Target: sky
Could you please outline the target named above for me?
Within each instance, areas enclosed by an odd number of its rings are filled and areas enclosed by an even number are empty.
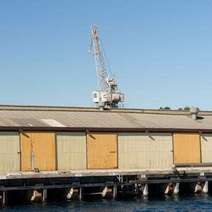
[[[121,91],[125,93],[125,100],[124,107],[137,108],[156,108],[168,106],[174,109],[186,106],[195,106],[205,110],[212,110],[212,0],[98,0],[0,0],[0,104],[38,105],[77,106],[93,106],[91,94],[97,87],[97,81],[93,56],[89,54],[90,38],[90,28],[92,24],[97,25],[104,50],[107,56],[108,68],[116,77]]]

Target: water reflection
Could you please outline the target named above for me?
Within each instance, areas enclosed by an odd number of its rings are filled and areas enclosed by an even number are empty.
[[[204,195],[181,196],[175,195],[177,196],[167,196],[159,198],[132,198],[128,200],[126,199],[124,200],[112,201],[93,199],[88,201],[62,202],[55,202],[40,204],[35,204],[19,205],[9,207],[2,210],[3,211],[47,211],[69,211],[92,212],[99,212],[97,211],[105,212],[109,211],[114,212],[128,212],[132,211],[135,212],[146,211],[144,212],[153,211],[208,211],[212,211],[212,197],[204,194]]]

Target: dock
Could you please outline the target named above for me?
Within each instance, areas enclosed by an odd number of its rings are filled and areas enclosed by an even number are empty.
[[[109,198],[116,199],[126,195],[133,195],[142,198],[147,198],[153,195],[178,195],[186,193],[207,193],[211,191],[212,171],[212,111],[203,111],[195,110],[187,111],[165,110],[121,109],[99,110],[95,108],[54,107],[32,106],[0,106],[0,205],[3,207],[17,201],[24,201],[28,202],[56,200],[70,201],[86,199],[86,197],[96,195],[102,198]]]
[[[109,198],[116,199],[121,195],[130,193],[138,196],[141,198],[151,196],[158,192],[158,188],[160,188],[160,195],[178,195],[188,189],[190,193],[206,193],[210,192],[212,179],[212,167],[206,167],[202,168],[196,167],[191,167],[189,168],[182,168],[162,170],[87,170],[63,172],[59,171],[51,172],[45,171],[37,173],[33,172],[22,172],[2,174],[0,176],[0,197],[2,207],[6,206],[10,202],[13,197],[13,192],[20,193],[22,199],[28,195],[26,200],[30,202],[35,201],[48,201],[48,194],[53,191],[59,195],[56,190],[63,191],[61,197],[57,196],[58,199],[69,200],[82,200],[87,195],[100,195],[102,199],[109,195]]]

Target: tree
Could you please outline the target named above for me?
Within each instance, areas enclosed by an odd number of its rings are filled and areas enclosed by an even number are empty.
[[[171,110],[171,108],[167,106],[163,107],[158,108],[161,110]]]
[[[186,111],[190,111],[190,107],[189,106],[185,106],[183,110]]]

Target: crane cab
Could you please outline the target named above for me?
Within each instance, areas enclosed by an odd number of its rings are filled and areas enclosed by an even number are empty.
[[[119,92],[115,92],[113,93],[105,91],[95,91],[92,93],[93,97],[93,102],[97,104],[100,107],[106,109],[110,109],[112,107],[118,107],[118,103],[124,101],[124,94]]]

